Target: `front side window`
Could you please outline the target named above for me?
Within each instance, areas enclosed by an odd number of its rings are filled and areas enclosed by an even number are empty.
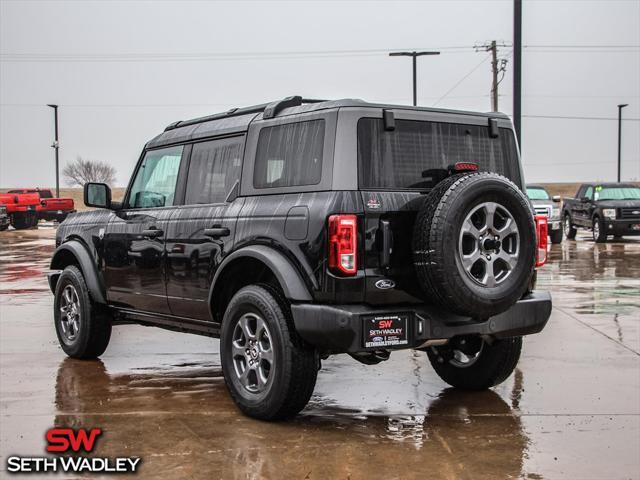
[[[194,144],[192,150],[185,196],[185,204],[202,204],[221,203],[225,201],[235,182],[239,180],[244,146],[244,137],[237,137]]]
[[[176,146],[167,148],[149,151],[145,155],[141,165],[138,170],[131,189],[128,201],[129,208],[155,208],[173,205],[178,174],[184,146]]]
[[[385,130],[383,120],[376,118],[363,118],[358,121],[357,129],[359,182],[360,188],[371,189],[430,189],[438,182],[439,172],[458,162],[472,162],[479,165],[480,170],[494,172],[504,175],[518,185],[522,184],[516,146],[513,133],[510,129],[500,128],[498,138],[492,138],[486,126],[406,120],[396,120],[396,128],[391,131]]]
[[[260,132],[258,142],[255,162],[253,183],[255,188],[268,188],[313,185],[320,183],[322,172],[322,164],[325,124],[323,119],[293,123],[263,128]]]
[[[590,200],[594,199],[593,198],[593,187],[591,186],[589,186],[586,191],[585,193],[585,197]]]

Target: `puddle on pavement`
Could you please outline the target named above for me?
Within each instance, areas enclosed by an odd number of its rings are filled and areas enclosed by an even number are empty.
[[[530,360],[529,395],[525,390],[525,375],[520,367],[504,385],[486,392],[464,392],[444,387],[431,371],[422,353],[398,352],[380,366],[366,367],[342,355],[324,362],[315,393],[306,409],[292,421],[275,423],[257,422],[240,414],[225,388],[215,342],[205,343],[198,337],[172,334],[149,328],[122,326],[130,333],[116,333],[116,342],[101,361],[87,362],[64,358],[54,344],[49,315],[52,298],[44,278],[53,248],[54,230],[0,233],[0,327],[20,313],[29,313],[32,328],[44,329],[49,341],[39,348],[22,339],[34,352],[10,358],[3,351],[2,442],[23,453],[41,453],[41,433],[34,439],[21,433],[25,422],[39,432],[52,426],[102,427],[106,438],[98,447],[97,455],[119,455],[131,453],[144,457],[147,477],[161,473],[168,478],[198,477],[198,473],[214,471],[222,477],[277,478],[283,475],[304,478],[393,478],[431,475],[435,478],[521,478],[568,477],[592,473],[587,458],[579,459],[576,449],[589,447],[593,453],[600,450],[600,437],[627,428],[609,459],[622,472],[631,472],[639,463],[628,458],[638,435],[638,417],[584,415],[558,419],[546,399],[545,385],[532,365],[539,357]],[[640,241],[632,240],[600,245],[581,239],[552,246],[549,264],[540,271],[539,287],[553,291],[554,306],[632,350],[639,347]],[[550,356],[540,369],[557,370],[563,361]],[[39,387],[34,406],[27,408],[22,400]],[[532,398],[536,399],[535,411],[552,411],[540,417],[530,413]]]

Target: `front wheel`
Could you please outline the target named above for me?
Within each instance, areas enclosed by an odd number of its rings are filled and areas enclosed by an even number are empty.
[[[517,365],[520,356],[522,345],[522,337],[514,337],[502,339],[495,339],[490,342],[479,337],[462,337],[452,339],[449,344],[438,347],[431,347],[427,352],[431,364],[440,378],[453,387],[468,390],[482,390],[492,387],[501,383],[509,377]]]
[[[92,300],[82,273],[78,267],[72,265],[65,268],[57,282],[54,303],[54,319],[57,336],[64,352],[72,358],[85,359],[94,359],[103,354],[109,343],[111,332],[111,317],[102,305],[95,304]]]
[[[593,218],[592,227],[592,232],[593,240],[598,243],[602,243],[606,242],[607,238],[605,227],[603,223],[600,218],[596,216]]]
[[[239,290],[230,301],[224,316],[221,337],[221,361],[226,384],[235,403],[248,416],[264,420],[276,420],[294,416],[307,405],[315,386],[318,368],[318,359],[316,351],[299,337],[293,327],[289,305],[277,289],[267,285],[250,285]]]

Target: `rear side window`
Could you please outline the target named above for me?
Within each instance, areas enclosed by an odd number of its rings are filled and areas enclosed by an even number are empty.
[[[382,119],[364,118],[358,121],[358,150],[359,182],[360,188],[371,189],[424,189],[433,187],[437,177],[431,175],[430,171],[444,169],[458,162],[473,162],[479,165],[480,170],[499,173],[514,181],[517,185],[521,185],[518,157],[513,134],[509,129],[500,128],[499,138],[490,138],[488,127],[484,126],[418,121],[396,120],[396,128],[392,131],[385,131]]]
[[[255,188],[268,188],[311,185],[317,184],[321,181],[325,123],[324,119],[312,120],[312,121],[293,123],[264,128],[260,131],[255,162],[253,184]]]
[[[240,178],[244,141],[244,137],[235,137],[194,144],[192,149],[185,195],[185,204],[200,204],[221,203],[225,201],[235,182]]]

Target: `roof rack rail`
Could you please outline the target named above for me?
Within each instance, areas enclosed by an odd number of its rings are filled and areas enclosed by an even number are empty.
[[[264,112],[264,118],[266,119],[274,117],[285,108],[296,106],[306,103],[320,103],[327,100],[313,99],[305,99],[299,96],[291,96],[278,101],[253,106],[230,109],[224,112],[202,117],[195,118],[190,120],[173,122],[165,128],[164,132],[177,128],[202,123],[213,120],[255,113]]]
[[[174,122],[166,127],[165,130],[166,131],[181,127],[202,123],[213,120],[237,116],[253,113],[258,113],[263,111],[269,104],[262,104],[254,106],[238,108],[234,108],[224,112],[202,117],[195,118],[190,120]]]

